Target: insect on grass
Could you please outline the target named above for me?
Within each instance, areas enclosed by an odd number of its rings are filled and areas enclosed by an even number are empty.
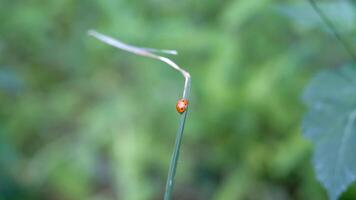
[[[171,160],[165,189],[164,200],[170,200],[172,195],[174,184],[174,180],[176,172],[180,149],[182,141],[184,128],[188,109],[188,102],[191,81],[190,74],[186,71],[178,66],[178,65],[168,58],[155,54],[158,53],[162,53],[175,55],[178,53],[174,50],[161,50],[149,48],[132,46],[133,45],[126,44],[118,40],[97,32],[93,30],[89,30],[88,34],[105,43],[112,46],[129,52],[135,54],[159,60],[167,64],[174,69],[182,74],[185,80],[184,85],[182,97],[177,103],[176,106],[177,111],[181,114],[174,147]]]

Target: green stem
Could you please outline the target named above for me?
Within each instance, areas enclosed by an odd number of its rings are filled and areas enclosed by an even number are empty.
[[[97,32],[93,30],[89,30],[88,34],[107,44],[126,51],[142,56],[148,57],[159,60],[167,64],[174,69],[180,72],[185,78],[185,82],[183,92],[183,98],[188,100],[190,90],[190,86],[191,82],[189,73],[180,67],[168,58],[154,54],[153,52],[158,52],[172,54],[176,54],[176,51],[168,50],[160,50],[148,48],[134,46],[124,43],[121,41],[105,35]],[[177,133],[175,144],[171,161],[168,175],[165,193],[164,200],[170,200],[172,194],[174,183],[174,178],[176,173],[177,163],[179,158],[179,154],[180,148],[182,142],[185,120],[187,115],[188,107],[185,112],[180,116],[180,122],[179,127]]]
[[[174,184],[174,180],[176,172],[180,149],[182,141],[184,128],[185,124],[185,120],[187,115],[187,110],[181,115],[180,120],[180,122],[176,137],[175,144],[171,160],[168,174],[165,191],[164,200],[171,200]]]
[[[164,197],[164,200],[171,200],[173,190],[174,186],[174,180],[176,172],[179,156],[183,135],[185,124],[185,122],[189,108],[189,104],[188,107],[185,112],[180,115],[180,117],[179,128],[178,128],[174,147],[170,164],[166,185]],[[188,99],[189,94],[190,90],[190,80],[189,78],[186,86],[185,91],[183,98]]]

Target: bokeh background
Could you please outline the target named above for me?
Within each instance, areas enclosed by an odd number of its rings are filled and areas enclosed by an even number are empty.
[[[307,1],[257,0],[182,0],[178,1],[150,0],[93,0],[81,1],[59,0],[0,0],[0,200],[16,199],[77,200],[151,200],[162,199],[179,117],[175,110],[175,103],[181,95],[184,81],[181,75],[160,62],[130,54],[110,47],[87,35],[87,30],[93,29],[135,45],[166,49],[177,49],[180,55],[171,58],[191,73],[192,86],[190,106],[176,179],[174,199],[185,200],[327,200],[326,192],[316,179],[312,165],[312,145],[302,137],[300,123],[306,109],[300,97],[306,84],[318,70],[342,65],[350,61],[346,52],[314,12]],[[355,36],[356,30],[355,1],[320,1],[322,8],[350,44],[356,44]],[[356,188],[355,184],[342,195],[343,200],[356,199]]]

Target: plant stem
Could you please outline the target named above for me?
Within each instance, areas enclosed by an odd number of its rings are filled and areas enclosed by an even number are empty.
[[[337,30],[334,25],[327,17],[322,11],[319,7],[314,0],[308,0],[308,1],[317,14],[319,15],[322,20],[331,31],[335,37],[341,44],[345,49],[347,52],[351,57],[354,62],[356,62],[356,56],[354,53],[352,48],[346,40],[344,40],[340,33]]]
[[[164,196],[164,200],[171,200],[172,193],[173,191],[175,174],[176,174],[177,165],[179,157],[180,149],[182,141],[184,128],[185,124],[185,120],[187,115],[187,109],[180,117],[179,127],[177,133],[176,137],[175,144],[173,151],[171,160],[169,170],[167,179],[165,192]]]
[[[189,108],[189,104],[188,107],[185,112],[181,114],[180,119],[179,126],[177,132],[175,143],[173,151],[169,169],[168,174],[165,191],[164,198],[164,200],[171,200],[173,190],[174,186],[174,180],[176,172],[179,156],[183,135],[185,124],[185,122]],[[187,81],[183,98],[188,99],[189,94],[190,90],[190,79],[187,80],[189,81]]]
[[[183,98],[188,100],[190,89],[190,82],[191,84],[190,75],[188,72],[181,68],[170,59],[156,54],[154,53],[163,53],[176,55],[178,53],[173,50],[161,50],[149,48],[133,46],[125,43],[121,41],[108,36],[97,32],[93,30],[89,30],[88,34],[107,44],[112,46],[138,55],[147,57],[159,60],[167,64],[174,69],[181,73],[185,79],[183,93]],[[172,194],[177,165],[178,162],[180,149],[182,141],[185,122],[189,106],[189,104],[185,112],[181,114],[180,119],[179,127],[177,133],[175,144],[170,165],[169,170],[166,187],[164,198],[164,200],[170,200]]]

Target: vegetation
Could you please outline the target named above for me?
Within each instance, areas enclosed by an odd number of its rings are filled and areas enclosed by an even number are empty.
[[[174,105],[181,96],[182,76],[175,71],[168,69],[164,63],[118,51],[87,36],[87,30],[94,29],[130,44],[165,49],[176,49],[180,54],[173,59],[193,76],[188,115],[172,199],[186,200],[285,199],[297,200],[312,199],[328,199],[327,188],[332,199],[342,192],[340,200],[356,199],[356,185],[346,177],[348,183],[340,189],[339,184],[328,187],[314,168],[320,140],[309,135],[304,131],[314,127],[312,119],[322,116],[322,125],[334,125],[342,112],[354,111],[354,78],[337,85],[338,73],[355,74],[350,55],[307,1],[250,0],[198,1],[129,0],[46,1],[32,0],[22,1],[0,0],[0,200],[15,199],[108,200],[112,199],[135,200],[162,199],[179,117]],[[318,4],[353,52],[355,48],[356,19],[355,1],[325,1]],[[314,110],[315,100],[326,102],[335,112],[307,120]],[[354,169],[354,158],[349,154],[341,154],[346,167]],[[330,141],[341,141],[337,130],[328,134]],[[354,123],[346,123],[353,130]],[[340,94],[342,87],[346,93]]]

